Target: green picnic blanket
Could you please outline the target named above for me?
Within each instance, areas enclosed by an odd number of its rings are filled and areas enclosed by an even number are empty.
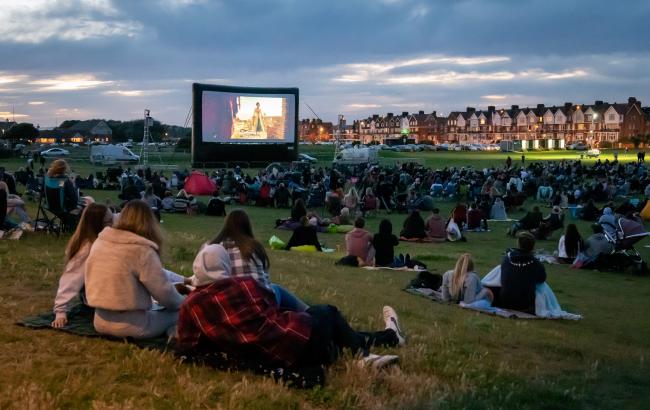
[[[56,329],[52,328],[51,324],[55,317],[54,313],[48,312],[24,318],[15,323],[18,325],[34,329],[48,329],[77,335],[87,337],[97,337],[112,340],[124,340],[143,348],[165,351],[169,348],[173,349],[173,345],[168,345],[168,337],[163,337],[148,339],[118,338],[101,334],[95,331],[93,324],[94,309],[82,304],[74,305],[68,314],[68,323],[64,328]]]

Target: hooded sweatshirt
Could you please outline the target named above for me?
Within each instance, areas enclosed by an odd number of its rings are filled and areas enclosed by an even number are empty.
[[[535,314],[535,293],[536,285],[545,282],[546,278],[546,273],[542,264],[535,258],[533,253],[524,251],[520,249],[512,249],[507,252],[502,261],[501,266],[501,289],[499,295],[500,307],[517,310]]]
[[[367,260],[373,237],[371,233],[364,229],[355,227],[354,229],[346,234],[346,246],[347,254],[353,256],[359,257],[363,259],[363,260]]]
[[[93,243],[86,263],[85,276],[86,296],[89,305],[96,308],[113,311],[149,310],[152,306],[152,297],[161,305],[172,310],[178,310],[184,298],[176,290],[163,269],[158,252],[158,247],[154,242],[129,231],[106,227],[98,236],[97,240]]]

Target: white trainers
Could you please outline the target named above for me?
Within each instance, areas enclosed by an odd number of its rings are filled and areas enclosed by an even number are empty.
[[[357,364],[362,368],[372,368],[378,370],[394,365],[399,361],[399,357],[395,355],[384,355],[368,354],[368,355],[359,360],[358,360]]]
[[[399,342],[399,346],[403,346],[406,342],[406,338],[400,326],[398,317],[395,311],[392,307],[388,306],[383,306],[383,316],[385,323],[385,329],[391,329],[395,332]]]

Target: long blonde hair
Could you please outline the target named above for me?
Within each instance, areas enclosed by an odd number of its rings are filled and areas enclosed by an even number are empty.
[[[148,204],[141,200],[131,200],[125,205],[120,214],[117,222],[113,228],[128,231],[152,241],[158,245],[158,253],[162,253],[163,237],[159,223]]]
[[[460,255],[457,261],[454,269],[450,287],[450,293],[454,299],[458,299],[461,297],[461,293],[464,286],[464,283],[468,273],[469,272],[474,270],[474,263],[470,253],[465,253]]]

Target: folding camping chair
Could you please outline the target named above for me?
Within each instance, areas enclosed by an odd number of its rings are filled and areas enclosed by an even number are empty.
[[[64,186],[67,178],[52,178],[45,176],[43,185],[40,190],[39,202],[38,209],[35,221],[35,231],[43,231],[57,234],[57,236],[61,233],[72,231],[76,228],[76,219],[70,213],[65,204],[65,197]]]

